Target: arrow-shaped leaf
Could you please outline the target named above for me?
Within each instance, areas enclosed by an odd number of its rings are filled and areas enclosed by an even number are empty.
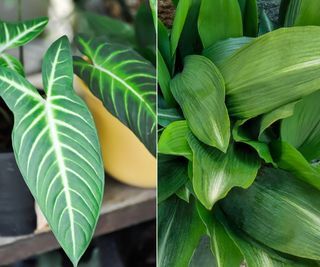
[[[43,64],[43,81],[46,99],[42,98],[35,88],[21,76],[7,68],[0,68],[0,94],[14,114],[15,118],[15,124],[13,132],[13,146],[18,165],[27,184],[48,221],[53,232],[75,266],[87,247],[92,237],[96,225],[103,194],[104,178],[103,167],[97,135],[92,117],[83,101],[76,95],[72,88],[73,72],[71,53],[69,43],[66,37],[62,37],[51,46],[45,56]]]
[[[43,18],[39,18],[31,20],[15,23],[11,23],[0,21],[0,66],[8,67],[14,70],[23,75],[24,75],[23,67],[19,61],[13,57],[9,55],[3,53],[8,49],[18,47],[23,45],[29,42],[39,35],[42,32],[48,21],[48,18],[44,17]]]
[[[90,39],[82,36],[77,39],[78,47],[82,53],[88,57],[91,62],[87,62],[76,56],[74,62],[75,71],[88,85],[93,94],[101,100],[106,108],[124,124],[131,129],[154,156],[156,152],[156,92],[155,88],[156,84],[155,73],[154,67],[133,50],[127,47],[106,42],[104,38]]]

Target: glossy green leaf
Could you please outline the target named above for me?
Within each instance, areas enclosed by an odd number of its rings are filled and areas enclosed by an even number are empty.
[[[194,199],[191,199],[189,204],[182,200],[176,197],[172,197],[161,203],[158,207],[158,267],[187,267],[198,245],[201,238],[205,233],[204,225],[199,217],[195,204]]]
[[[6,50],[24,45],[29,42],[35,38],[41,33],[48,22],[48,18],[44,17],[31,20],[14,23],[0,21],[0,66],[7,67],[18,72],[24,77],[24,72],[23,68],[21,64],[17,59],[10,55],[4,53]]]
[[[243,33],[245,36],[249,36],[253,37],[257,36],[258,30],[258,11],[257,0],[238,0],[240,7],[242,15],[243,25]]]
[[[318,189],[320,189],[320,170],[313,166],[305,159],[301,153],[288,143],[279,141],[271,143],[271,149],[272,155],[274,160],[281,169],[287,170],[294,174],[297,178],[306,182]]]
[[[228,151],[224,153],[214,148],[208,146],[200,142],[190,133],[188,136],[188,142],[193,152],[193,179],[192,177],[193,188],[199,200],[207,209],[211,209],[217,201],[225,197],[230,190],[234,187],[248,188],[254,180],[260,167],[260,163],[256,155],[249,150],[241,149],[232,143],[229,147]]]
[[[217,41],[233,37],[240,37],[243,35],[242,22],[241,10],[239,5],[238,0],[228,0],[230,1],[220,0],[213,1],[211,0],[202,0],[199,14],[198,23],[198,28],[200,36],[202,43],[205,48],[213,44]]]
[[[237,246],[234,242],[230,237],[224,228],[224,227],[215,216],[213,212],[207,210],[202,206],[198,203],[197,208],[200,216],[203,222],[206,226],[208,234],[209,234],[211,243],[211,248],[215,256],[218,267],[232,267],[239,266],[244,262],[244,258],[241,252]]]
[[[106,108],[111,113],[130,129],[148,149],[154,156],[156,152],[156,87],[155,70],[151,63],[146,60],[130,48],[121,45],[108,43],[104,38],[98,38],[90,39],[86,37],[80,36],[77,40],[78,47],[81,52],[90,59],[89,63],[78,57],[74,58],[74,72],[87,83],[93,94],[101,100]]]
[[[104,183],[104,170],[100,152],[100,148],[94,122],[90,113],[84,102],[79,98],[73,90],[73,71],[71,49],[67,38],[63,37],[52,44],[45,56],[42,68],[43,82],[46,98],[44,99],[31,84],[18,74],[8,69],[0,68],[0,94],[13,112],[15,117],[15,124],[13,132],[13,147],[18,165],[26,182],[47,220],[53,232],[64,250],[75,265],[86,249],[92,237],[98,218],[103,195]]]
[[[179,1],[178,5],[177,6],[175,15],[172,28],[171,35],[171,55],[173,56],[175,53],[178,46],[179,40],[185,24],[187,16],[192,5],[193,0],[185,0],[183,1]]]
[[[203,142],[209,145],[214,146],[225,152],[228,147],[230,136],[230,124],[227,110],[224,101],[225,96],[223,79],[219,71],[210,60],[202,56],[194,55],[185,58],[183,72],[176,75],[170,84],[172,93],[182,109],[184,115],[192,132]]]
[[[281,121],[281,139],[289,143],[295,147],[303,154],[305,158],[309,161],[320,158],[320,104],[320,91],[318,91],[306,97],[299,103],[295,107],[293,116],[292,116]]]
[[[157,111],[158,119],[158,124],[164,127],[175,121],[182,120],[184,119],[183,116],[180,111],[175,108],[167,108],[169,109],[158,108],[158,113]]]
[[[222,201],[223,205],[223,210],[227,215],[228,219],[250,236],[256,240],[276,250],[300,257],[318,260],[320,259],[319,229],[320,213],[320,198],[319,191],[315,189],[284,171],[271,168],[264,168],[260,173],[256,180],[249,189],[245,190],[239,189],[234,190]]]
[[[183,185],[183,186],[179,188],[176,192],[176,195],[181,199],[187,202],[188,204],[190,201],[190,199],[191,193],[187,185]]]
[[[159,83],[162,94],[168,106],[171,107],[176,105],[176,102],[171,92],[170,88],[170,84],[171,76],[166,64],[160,52],[158,51],[158,77],[158,83]]]
[[[159,203],[165,200],[175,193],[181,187],[188,181],[188,177],[187,166],[188,166],[187,161],[179,157],[167,156],[160,153],[158,155],[158,203]]]
[[[254,148],[259,155],[259,157],[265,161],[265,163],[273,163],[273,161],[270,150],[267,144],[261,141],[256,140],[255,138],[251,136],[250,131],[251,130],[247,128],[245,124],[247,120],[243,120],[245,121],[237,121],[232,131],[232,135],[235,141],[238,142],[246,144]]]
[[[149,5],[150,7],[153,20],[153,24],[157,35],[157,19],[158,21],[157,14],[157,1],[155,0],[150,0],[149,3]]]
[[[303,27],[283,28],[266,34],[256,39],[249,45],[244,47],[239,50],[223,63],[220,70],[225,80],[227,97],[226,101],[230,115],[240,118],[251,118],[271,111],[281,106],[297,100],[319,89],[320,51],[318,47],[320,40],[320,27],[308,26],[310,27]]]
[[[198,19],[201,1],[202,0],[192,0],[192,2],[181,34],[178,46],[179,54],[179,58],[183,59],[183,58],[187,56],[187,55],[198,54],[200,53],[202,49],[202,45],[199,34],[198,29]]]
[[[168,30],[165,26],[161,21],[162,20],[158,19],[158,25],[157,23],[158,31],[158,49],[164,61],[165,62],[169,72],[170,73],[172,72],[173,68],[174,56],[172,59],[171,54],[170,40],[169,35],[170,35]]]
[[[300,26],[315,25],[320,26],[320,15],[319,17],[320,9],[320,1],[316,0],[290,0],[287,11],[284,24],[285,27],[294,26]]]
[[[166,127],[160,137],[158,144],[158,152],[164,154],[172,155],[183,156],[192,161],[192,152],[187,141],[187,137],[190,132],[190,130],[185,120],[181,121],[177,121],[170,124]]]
[[[221,66],[223,61],[225,60],[233,54],[242,47],[250,43],[253,39],[254,38],[246,37],[240,37],[238,38],[231,38],[224,40],[218,42],[208,47],[203,50],[202,54],[211,60],[215,65],[219,67]]]

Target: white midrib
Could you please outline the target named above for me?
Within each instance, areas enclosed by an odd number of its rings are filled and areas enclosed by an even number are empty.
[[[63,157],[62,149],[60,143],[53,113],[50,101],[47,101],[46,106],[46,113],[48,121],[50,134],[52,139],[54,150],[55,156],[56,154],[57,161],[61,176],[65,194],[68,213],[70,220],[71,238],[72,240],[73,254],[75,257],[75,238],[74,219],[74,215],[72,209],[72,205],[70,192],[70,188],[67,176],[67,172]],[[52,71],[48,80],[48,84],[47,93],[48,99],[50,98],[52,91],[52,87],[55,75],[55,67],[58,61],[58,57],[60,53],[60,46],[55,56],[54,61],[52,64]]]
[[[102,72],[106,73],[107,74],[119,82],[132,92],[140,101],[144,103],[152,114],[154,117],[155,115],[153,108],[133,89],[130,85],[113,73],[108,70],[103,68],[100,66],[96,64],[95,64],[92,66]]]

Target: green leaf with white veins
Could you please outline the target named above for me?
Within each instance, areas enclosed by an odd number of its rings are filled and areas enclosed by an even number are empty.
[[[80,35],[77,40],[79,50],[90,59],[91,62],[87,62],[78,57],[74,57],[74,69],[76,74],[86,82],[93,94],[101,100],[108,111],[116,117],[134,133],[154,156],[156,152],[156,84],[155,69],[152,64],[143,58],[130,48],[116,44],[111,44],[103,38],[90,39]]]
[[[4,53],[6,50],[24,45],[32,40],[36,37],[42,32],[48,21],[48,18],[44,17],[43,18],[39,18],[27,21],[20,22],[16,23],[11,23],[0,21],[0,66],[4,67],[8,67],[14,70],[23,75],[24,75],[23,67],[19,61],[15,58],[11,56]]]
[[[15,124],[13,132],[13,147],[18,165],[25,180],[46,218],[54,234],[74,265],[76,265],[92,238],[99,214],[103,194],[104,182],[104,173],[97,134],[92,117],[85,104],[74,92],[72,82],[73,78],[72,59],[69,43],[67,37],[62,37],[51,45],[45,56],[42,68],[43,81],[46,98],[42,98],[35,88],[20,75],[6,68],[0,68],[0,94],[14,114],[15,118]]]

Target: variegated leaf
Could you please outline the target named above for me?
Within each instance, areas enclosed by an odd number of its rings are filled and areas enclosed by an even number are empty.
[[[83,54],[88,57],[90,62],[88,62],[78,57],[74,57],[74,67],[76,74],[80,76],[88,85],[93,94],[101,100],[106,108],[125,125],[135,133],[135,134],[154,156],[156,152],[156,84],[155,69],[150,62],[144,59],[132,49],[121,45],[108,43],[104,38],[90,39],[80,35],[77,41],[78,47]]]
[[[8,49],[18,47],[23,45],[29,42],[39,35],[42,32],[48,21],[49,20],[45,17],[39,18],[31,20],[15,23],[11,23],[0,21],[0,66],[8,67],[14,70],[23,75],[24,75],[23,67],[19,61],[13,57],[3,53]]]
[[[103,194],[104,182],[104,172],[97,135],[92,117],[83,101],[76,95],[72,88],[73,71],[70,47],[66,37],[62,37],[51,46],[45,56],[43,64],[43,81],[46,98],[42,97],[33,86],[20,75],[6,68],[0,68],[0,94],[14,114],[15,122],[13,133],[13,147],[18,165],[25,180],[46,218],[54,234],[75,266],[87,247],[92,237],[97,221]]]

